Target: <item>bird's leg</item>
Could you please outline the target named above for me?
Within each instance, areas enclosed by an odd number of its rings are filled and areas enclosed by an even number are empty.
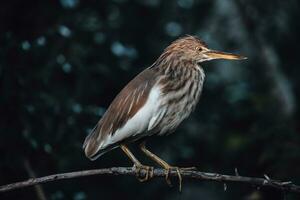
[[[148,150],[145,145],[145,142],[142,142],[140,145],[141,150],[149,157],[159,165],[163,167],[167,171],[166,174],[166,181],[171,187],[171,182],[169,178],[169,174],[171,170],[175,169],[177,171],[179,182],[179,191],[181,191],[182,185],[182,177],[180,171],[181,170],[177,167],[172,166],[170,165],[166,162],[160,158],[159,157]]]
[[[120,146],[123,151],[130,159],[134,164],[133,168],[135,169],[137,177],[140,182],[143,182],[148,180],[152,178],[153,176],[153,174],[154,168],[149,166],[143,165],[140,162],[132,153],[128,148],[126,145],[120,145]],[[145,177],[140,178],[140,172],[142,169],[146,170],[146,173]]]

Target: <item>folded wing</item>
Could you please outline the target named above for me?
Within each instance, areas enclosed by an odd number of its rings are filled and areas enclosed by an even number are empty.
[[[152,69],[148,68],[135,77],[117,96],[113,101],[103,116],[92,131],[86,138],[83,146],[86,156],[93,160],[97,159],[101,155],[114,148],[118,147],[121,142],[125,140],[135,139],[142,136],[142,134],[151,129],[157,124],[157,120],[161,118],[162,112],[158,117],[156,112],[159,107],[159,96],[161,95],[160,88],[156,85],[158,78]]]

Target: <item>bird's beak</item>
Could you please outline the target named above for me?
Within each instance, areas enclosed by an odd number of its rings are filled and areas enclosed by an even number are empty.
[[[209,51],[205,52],[205,55],[211,59],[219,59],[234,60],[238,60],[247,59],[247,57],[240,55],[229,53],[218,51],[212,50],[208,50]]]

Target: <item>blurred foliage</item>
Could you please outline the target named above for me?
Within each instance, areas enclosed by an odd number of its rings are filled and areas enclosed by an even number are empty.
[[[0,128],[0,185],[29,178],[29,173],[24,163],[28,162],[37,176],[83,169],[132,165],[119,149],[105,155],[94,163],[86,159],[81,148],[85,136],[98,120],[120,89],[140,71],[151,64],[168,44],[178,37],[187,34],[197,35],[207,42],[211,48],[232,52],[238,52],[247,56],[248,60],[239,62],[215,61],[203,64],[207,75],[203,94],[198,107],[191,117],[182,124],[175,134],[165,137],[157,137],[149,142],[149,148],[171,163],[180,166],[198,166],[200,170],[205,171],[233,174],[236,167],[242,175],[261,177],[266,174],[275,179],[290,180],[300,185],[300,159],[299,110],[298,106],[300,86],[299,78],[300,26],[300,3],[296,0],[281,1],[277,0],[261,1],[239,0],[175,0],[171,1],[153,0],[135,0],[91,1],[75,0],[45,1],[31,0],[27,1],[12,0],[0,2],[0,111],[1,115]],[[229,184],[226,192],[223,191],[223,184],[184,180],[182,193],[178,193],[178,187],[169,188],[163,179],[156,179],[143,184],[131,177],[98,177],[97,176],[45,184],[42,187],[47,198],[52,200],[69,199],[79,200],[90,199],[228,199],[244,199],[248,200],[275,199],[297,199],[294,195],[268,189],[261,189],[239,184]],[[28,188],[0,195],[0,199],[38,199],[35,188]],[[140,158],[144,157],[133,147]],[[144,163],[152,163],[144,159]]]

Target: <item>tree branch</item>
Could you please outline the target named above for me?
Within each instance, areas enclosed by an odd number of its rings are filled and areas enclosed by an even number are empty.
[[[37,184],[38,185],[34,185],[36,193],[37,193],[37,196],[39,200],[47,200],[45,193],[41,185]],[[26,170],[27,171],[29,176],[32,178],[36,178],[35,172],[34,172],[28,159],[25,158],[24,161],[24,166]]]
[[[213,181],[225,183],[229,182],[233,182],[244,183],[259,187],[269,187],[283,191],[287,192],[300,193],[300,186],[296,185],[289,181],[285,182],[270,179],[267,175],[264,175],[264,178],[259,178],[239,176],[236,169],[235,175],[225,175],[214,173],[201,172],[196,170],[180,170],[183,178],[191,178],[201,180]],[[123,175],[136,176],[136,172],[134,169],[126,167],[112,167],[114,168],[109,168],[89,170],[71,172],[67,173],[55,174],[38,178],[31,178],[26,181],[18,182],[0,186],[0,192],[4,192],[14,190],[20,188],[36,185],[42,183],[50,182],[59,180],[76,178],[88,176],[99,175]],[[164,177],[167,171],[163,169],[158,168],[153,171],[153,177]],[[170,171],[169,176],[177,176],[176,170]],[[146,175],[146,170],[141,170],[139,175],[143,176]]]

